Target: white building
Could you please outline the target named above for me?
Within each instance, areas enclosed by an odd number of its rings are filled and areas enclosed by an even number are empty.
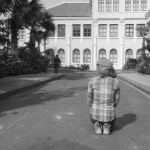
[[[41,44],[41,49],[44,50],[44,48],[49,49],[53,51],[55,55],[58,54],[62,61],[62,65],[65,66],[84,64],[89,64],[91,70],[96,70],[96,63],[99,58],[106,58],[110,59],[113,63],[115,69],[122,69],[123,65],[124,65],[127,58],[135,58],[139,57],[141,46],[142,48],[142,39],[136,31],[136,27],[143,26],[150,20],[150,14],[148,11],[150,8],[150,0],[90,0],[84,1],[80,0],[76,0],[76,2],[64,2],[54,7],[47,9],[54,17],[55,31],[47,40],[46,45]]]

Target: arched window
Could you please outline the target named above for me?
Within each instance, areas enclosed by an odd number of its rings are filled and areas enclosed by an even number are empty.
[[[58,55],[62,63],[66,62],[65,61],[65,53],[64,49],[59,49],[58,51]]]
[[[79,49],[74,49],[73,52],[73,62],[76,63],[80,63],[80,53]]]
[[[141,55],[141,49],[138,49],[137,51],[136,58],[139,58]]]
[[[91,61],[91,51],[89,49],[85,49],[83,52],[83,62],[86,63],[90,63]]]
[[[99,52],[99,59],[105,59],[106,57],[106,50],[104,49],[100,49]]]
[[[111,49],[110,52],[110,61],[114,62],[112,63],[117,63],[117,50],[115,49]]]
[[[125,54],[125,58],[126,62],[129,58],[133,58],[133,50],[131,49],[127,49]]]

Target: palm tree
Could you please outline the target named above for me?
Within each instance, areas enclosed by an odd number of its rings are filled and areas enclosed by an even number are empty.
[[[26,8],[28,5],[28,0],[1,0],[0,3],[0,14],[8,15],[7,16],[10,24],[11,36],[11,43],[12,49],[15,53],[18,47],[18,35],[19,29],[21,29],[23,25],[22,22],[22,18],[23,12]]]
[[[26,29],[27,27],[30,31],[30,45],[34,48],[35,48],[35,44],[36,40],[38,43],[38,47],[40,44],[42,39],[46,39],[49,34],[49,31],[54,31],[54,27],[55,27],[53,23],[52,16],[50,13],[46,12],[46,11],[42,4],[41,4],[39,0],[32,0],[30,4],[29,4],[30,6],[26,11],[24,14],[24,18],[22,19],[25,21]]]
[[[35,35],[35,39],[38,43],[38,48],[41,48],[39,47],[40,45],[42,39],[44,42],[45,42],[47,38],[50,34],[50,32],[55,30],[55,26],[52,19],[52,15],[49,13],[45,11],[42,16],[43,17],[39,18],[39,28]]]
[[[28,9],[25,10],[23,18],[24,22],[26,28],[30,30],[30,44],[34,49],[35,45],[35,38],[34,36],[36,33],[39,22],[38,23],[40,16],[41,18],[41,12],[45,11],[44,10],[44,7],[43,6],[40,2],[39,0],[32,0],[29,4],[29,5]]]

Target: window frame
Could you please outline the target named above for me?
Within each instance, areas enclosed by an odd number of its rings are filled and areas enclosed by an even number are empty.
[[[99,24],[99,37],[107,37],[107,24]],[[101,29],[101,27],[102,27],[102,28]],[[101,31],[103,32],[100,32]]]
[[[65,63],[65,50],[61,48],[58,50],[58,55],[61,61],[61,63]],[[62,52],[61,53],[61,51],[62,51]]]
[[[118,61],[118,54],[116,49],[111,49],[109,55],[109,60],[113,62],[113,63],[117,63]],[[117,52],[115,53],[111,51],[113,51]],[[111,58],[111,56],[112,56],[112,57]],[[114,61],[115,60],[117,61]]]
[[[140,10],[143,11],[147,11],[147,0],[141,0],[140,6]]]
[[[136,59],[137,59],[141,56],[142,50],[143,49],[138,49],[136,53]]]
[[[91,30],[92,32],[91,28],[91,24],[84,24],[83,27],[83,36],[86,37],[91,37]],[[87,25],[87,29],[86,27]],[[88,29],[88,27],[89,27],[89,28]],[[88,31],[85,31],[86,30]]]
[[[83,63],[91,63],[91,50],[87,48],[88,49],[84,49],[83,54]],[[87,52],[86,53],[86,51],[87,51]]]
[[[125,11],[131,11],[131,0],[125,0]]]
[[[133,11],[139,11],[139,0],[133,0]]]
[[[125,27],[125,37],[133,37],[134,35],[134,24],[126,24]],[[126,34],[128,33],[129,35]],[[127,31],[128,29],[128,32]]]
[[[127,49],[125,52],[125,61],[126,63],[129,58],[133,58],[133,51],[132,49]],[[129,57],[127,57],[128,55]],[[131,55],[132,57],[130,57]],[[130,52],[131,52],[131,53],[130,54]]]
[[[98,12],[104,12],[104,6],[105,8],[104,4],[104,0],[98,0]]]
[[[73,55],[72,60],[73,63],[80,63],[80,50],[76,48],[76,49],[73,50],[72,55]],[[74,52],[77,51],[77,53]],[[74,55],[75,54],[77,55]],[[77,57],[74,57],[75,56]]]
[[[72,37],[80,37],[81,35],[81,24],[73,24],[72,27]]]
[[[106,4],[105,8],[106,12],[111,12],[112,10],[112,0],[106,0]]]
[[[65,24],[58,24],[58,37],[65,37],[66,35],[66,28]]]
[[[102,48],[102,49],[99,50],[99,59],[106,59],[106,50]],[[102,52],[102,53],[101,54],[101,52]],[[101,58],[101,56],[102,56],[102,57]]]
[[[136,27],[145,27],[145,24],[137,24]],[[143,37],[141,36],[140,36],[138,31],[137,30],[136,35],[138,37]]]
[[[113,0],[113,11],[119,11],[119,0]]]
[[[110,37],[118,37],[118,24],[110,24]],[[115,28],[112,28],[113,27]]]

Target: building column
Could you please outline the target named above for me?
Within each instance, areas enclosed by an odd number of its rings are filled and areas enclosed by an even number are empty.
[[[66,60],[66,65],[69,66],[71,65],[71,36],[69,34],[67,37],[67,47],[66,56],[65,54],[66,58],[65,57]]]
[[[55,28],[54,39],[56,40],[54,40],[56,44],[57,42],[57,41],[58,35],[57,37],[58,33],[57,35],[58,31],[58,28],[56,23]]]
[[[95,34],[93,37],[93,46],[92,59],[92,70],[96,70],[97,56],[97,36]]]
[[[121,70],[125,62],[125,58],[124,45],[124,35],[125,27],[124,20],[119,21],[121,22],[120,25],[120,57],[118,57],[119,61],[118,59],[119,63],[118,62],[119,66],[119,67]]]
[[[96,70],[96,64],[98,59],[97,52],[97,43],[98,29],[98,23],[97,19],[94,19],[93,22],[93,33],[92,31],[93,36],[92,51],[91,55],[93,56],[91,56],[92,60],[92,68],[90,69],[95,70]]]
[[[111,42],[110,41],[110,34],[109,36],[110,32],[110,24],[107,24],[107,43]]]
[[[80,37],[81,37],[80,42],[83,43],[83,33],[84,35],[83,31],[84,33],[83,29],[84,31],[83,26],[85,25],[81,24],[81,28]]]
[[[137,37],[136,36],[137,32],[136,28],[136,24],[134,24],[134,43],[138,42],[137,41]]]

